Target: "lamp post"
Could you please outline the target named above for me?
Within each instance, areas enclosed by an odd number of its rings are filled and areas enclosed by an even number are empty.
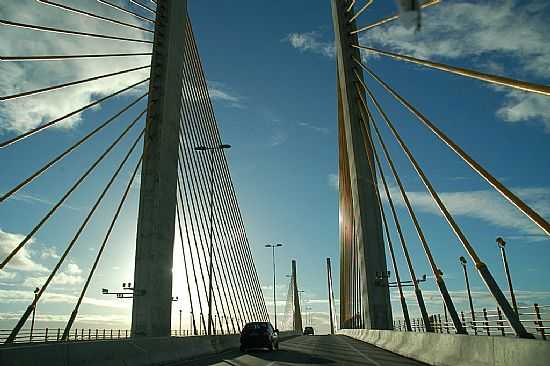
[[[469,302],[469,304],[471,312],[472,322],[475,336],[476,334],[477,336],[477,330],[475,320],[475,312],[474,310],[472,297],[470,287],[467,269],[467,261],[465,257],[461,256],[459,259],[461,264],[463,268],[467,290]]]
[[[298,290],[298,298],[300,305],[300,310],[303,310],[302,305],[305,307],[305,304],[303,302],[303,298],[302,294],[305,293],[305,290]],[[303,314],[300,314],[302,318],[303,318]]]
[[[32,317],[30,333],[29,342],[32,342],[33,333],[34,327],[35,317],[36,305],[33,308],[32,313]],[[36,303],[36,299],[37,295],[40,290],[37,286],[34,291],[35,303]]]
[[[179,313],[179,334],[181,337],[181,333],[182,317],[182,311],[180,308]]]
[[[272,244],[274,245],[268,244],[264,246],[272,249],[272,253],[273,273],[273,289],[274,309],[274,315],[275,329],[278,329],[277,324],[277,320],[276,299],[276,276],[275,255],[275,248],[284,246],[282,245],[284,244],[277,243],[279,244]]]
[[[513,289],[511,276],[507,259],[505,251],[505,247],[506,243],[501,237],[497,237],[496,241],[501,251],[504,267],[507,278],[510,293],[512,301],[512,304],[517,315],[519,316],[519,314],[515,296]]]
[[[314,309],[310,306],[306,306],[305,308],[306,312],[306,324],[312,325],[311,316],[311,310],[313,310]]]
[[[213,265],[213,221],[214,179],[214,152],[218,150],[228,149],[231,148],[231,145],[221,144],[217,146],[206,147],[208,146],[197,146],[193,149],[196,151],[210,151],[210,177],[211,181],[210,200],[210,217],[209,240],[209,270],[208,274],[209,282],[208,305],[208,323],[207,334],[212,335],[212,297],[213,281],[212,277]]]

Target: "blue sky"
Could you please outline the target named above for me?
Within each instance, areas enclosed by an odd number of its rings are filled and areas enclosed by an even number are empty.
[[[315,325],[326,327],[327,300],[325,257],[333,259],[336,294],[338,298],[338,227],[336,95],[335,64],[330,2],[292,1],[265,2],[189,1],[189,10],[224,142],[234,146],[227,155],[266,299],[271,306],[271,257],[265,243],[285,243],[277,252],[278,301],[286,297],[291,258],[298,261],[299,283],[314,310]],[[401,93],[501,181],[546,217],[550,219],[550,107],[547,98],[505,89],[392,60],[365,54],[365,59],[375,72]],[[361,35],[361,43],[450,64],[544,84],[550,81],[549,25],[550,6],[542,1],[489,1],[485,2],[447,1],[424,11],[422,32],[412,33],[395,23]],[[371,79],[366,80],[415,153],[437,190],[501,285],[506,286],[495,237],[505,237],[520,303],[550,303],[548,238],[497,194]],[[88,192],[98,190],[117,159],[112,159],[72,198],[37,236],[15,266],[0,273],[0,325],[10,327],[32,297],[32,289],[52,266],[94,199]],[[95,143],[82,148],[0,207],[1,254],[20,236],[28,232],[83,168],[146,104],[142,100],[127,117],[100,134]],[[134,189],[83,307],[79,325],[128,327],[130,305],[100,296],[101,287],[118,288],[121,282],[131,281],[138,191]],[[0,190],[6,191],[56,153],[91,129],[92,122],[106,118],[145,92],[141,90],[120,97],[57,128],[0,151],[2,174]],[[424,191],[421,183],[386,129],[380,124],[390,149],[459,309],[466,309],[458,257],[465,254]],[[145,71],[103,82],[0,105],[0,135],[3,139],[148,76]],[[147,64],[147,57],[126,60],[122,67],[117,60],[77,60],[66,63],[49,62],[44,64],[0,63],[0,86],[3,93],[48,85],[61,78],[70,80]],[[99,215],[80,240],[51,295],[40,304],[39,319],[42,325],[62,325],[89,267],[109,216]],[[147,52],[150,46],[105,41],[80,43],[73,38],[49,34],[41,43],[32,31],[1,29],[1,55],[51,52],[114,51]],[[59,25],[150,39],[145,35],[65,14],[32,1],[0,4],[0,17],[45,25]],[[419,274],[429,273],[421,248],[401,203],[399,214]],[[393,2],[376,1],[357,23],[366,24],[396,12]],[[430,312],[441,312],[441,302],[430,279],[423,286]],[[476,306],[493,306],[477,276],[471,271]],[[120,15],[93,2],[70,2],[105,15]],[[119,196],[136,159],[135,155],[110,197]],[[125,147],[136,137],[140,126],[130,132]],[[402,277],[406,277],[405,263],[398,254]],[[126,151],[124,146],[113,153],[118,160]],[[411,296],[408,306],[413,314],[418,313]],[[101,209],[111,210],[116,203],[114,198]],[[395,317],[399,317],[398,303],[393,301]]]

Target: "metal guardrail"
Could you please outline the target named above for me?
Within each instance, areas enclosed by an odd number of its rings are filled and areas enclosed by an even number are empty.
[[[500,308],[492,309],[483,308],[482,310],[474,311],[474,313],[462,311],[460,313],[461,322],[470,335],[485,336],[516,336],[512,328],[501,312]],[[544,305],[534,304],[531,306],[519,306],[518,309],[520,320],[526,329],[534,334],[538,339],[547,340],[550,336],[550,305]],[[446,313],[442,314],[434,314],[430,316],[430,322],[436,333],[454,333],[456,329]],[[426,332],[426,327],[422,318],[411,319],[411,326],[413,331],[418,332]],[[403,320],[395,320],[394,325],[394,331],[406,331],[405,324]]]
[[[68,342],[85,341],[91,341],[112,340],[130,338],[132,332],[128,329],[108,329],[76,328],[69,333]],[[36,343],[57,342],[61,341],[63,333],[63,328],[34,328],[32,332],[30,328],[20,329],[20,331],[13,343]],[[171,330],[171,336],[177,337],[192,336],[191,330]],[[10,334],[12,330],[0,329],[0,343],[4,343]],[[204,330],[201,335],[205,335]]]

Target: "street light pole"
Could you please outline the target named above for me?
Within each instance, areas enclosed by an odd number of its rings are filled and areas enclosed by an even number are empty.
[[[209,239],[209,263],[208,276],[209,280],[208,303],[208,323],[207,334],[212,335],[212,303],[213,281],[212,275],[213,269],[213,221],[214,187],[214,152],[217,150],[229,149],[232,145],[221,144],[220,145],[211,147],[203,146],[196,146],[193,150],[200,151],[210,151],[210,216]]]
[[[268,244],[264,246],[272,249],[272,253],[273,273],[273,289],[274,309],[274,317],[275,329],[278,329],[277,324],[277,320],[276,299],[276,276],[275,255],[275,248],[284,246],[282,245],[284,244],[274,244],[272,245]]]
[[[182,319],[182,311],[180,308],[179,313],[179,334],[181,337],[181,333]]]
[[[459,259],[462,265],[464,273],[468,296],[471,313],[474,334],[477,335],[477,330],[475,320],[475,312],[474,310],[472,297],[470,287],[467,269],[466,265],[467,265],[466,257],[462,256]]]
[[[511,276],[507,259],[505,251],[505,247],[506,243],[501,237],[497,237],[496,241],[500,249],[507,278],[510,293],[513,307],[515,312],[519,317],[519,314],[516,300],[515,295],[513,289]]]

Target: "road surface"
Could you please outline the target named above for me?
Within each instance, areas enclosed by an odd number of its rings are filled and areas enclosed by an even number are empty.
[[[349,365],[356,366],[360,365],[379,366],[425,366],[426,364],[396,355],[392,353],[362,342],[343,336],[327,336],[305,336],[297,337],[281,342],[279,351],[268,351],[258,350],[242,353],[237,350],[230,350],[219,354],[178,363],[177,366],[208,366],[212,365],[221,366],[274,366],[323,365]]]

